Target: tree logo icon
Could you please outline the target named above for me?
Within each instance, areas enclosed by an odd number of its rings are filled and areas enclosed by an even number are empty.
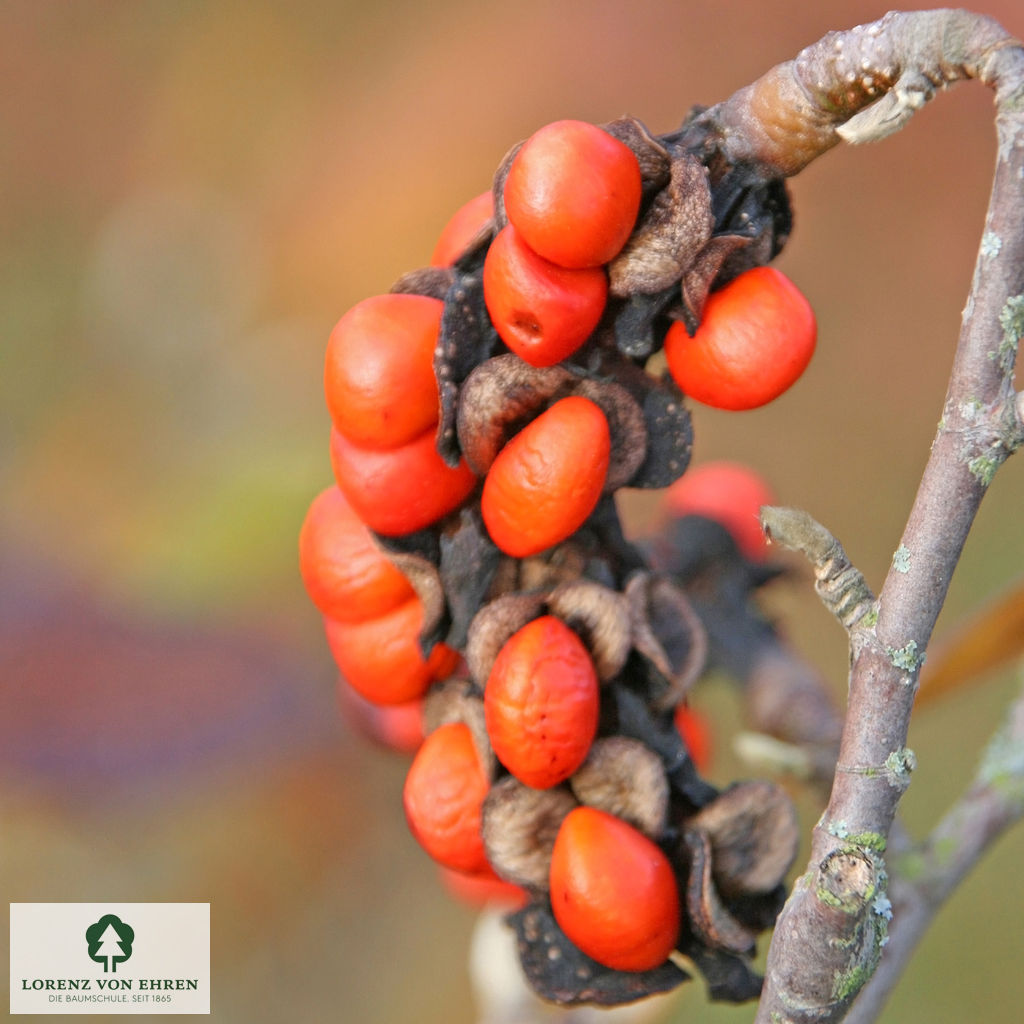
[[[117,964],[128,960],[132,953],[132,945],[135,935],[133,928],[112,914],[107,914],[86,929],[85,935],[88,945],[88,954],[91,959],[104,965],[104,972],[116,972]]]

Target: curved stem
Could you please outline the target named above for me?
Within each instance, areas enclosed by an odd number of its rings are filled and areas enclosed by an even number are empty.
[[[716,139],[717,146],[730,163],[761,165],[769,175],[794,175],[843,139],[852,142],[874,141],[898,129],[941,88],[955,81],[972,78],[994,85],[993,64],[1003,62],[999,51],[1020,46],[996,21],[958,9],[912,12],[891,12],[879,21],[827,35],[721,103],[705,111],[694,122]]]

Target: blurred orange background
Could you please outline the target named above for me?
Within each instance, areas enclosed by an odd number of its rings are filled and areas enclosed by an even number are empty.
[[[514,4],[251,0],[210,2],[9,0],[0,12],[0,410],[0,874],[7,901],[199,900],[212,902],[214,1021],[474,1022],[465,960],[474,914],[451,900],[406,831],[401,811],[402,758],[371,748],[340,721],[322,627],[297,578],[296,537],[309,500],[331,480],[321,379],[323,350],[332,324],[352,304],[427,261],[437,233],[457,206],[485,188],[507,148],[547,121],[569,116],[600,122],[631,112],[657,133],[674,129],[691,105],[714,103],[827,32],[877,18],[886,8],[859,2],[700,3],[695,0],[521,0]],[[875,586],[887,570],[934,431],[984,216],[994,154],[991,95],[979,85],[959,85],[919,114],[903,133],[879,145],[834,151],[792,182],[797,228],[779,264],[812,300],[820,321],[819,351],[802,381],[771,407],[737,415],[695,408],[696,459],[737,458],[761,470],[782,503],[803,506],[828,525]],[[1009,959],[1019,948],[1024,895],[1017,877],[1024,837],[1003,840],[943,913],[883,1019],[892,1022],[976,1019],[982,996],[989,1024],[1020,1021],[1024,981]],[[1011,672],[921,713],[910,737],[921,767],[904,803],[910,829],[921,834],[960,789],[1016,683]],[[1012,459],[994,481],[939,624],[939,634],[1021,572],[1024,468]],[[791,640],[844,692],[846,645],[804,581],[768,595]],[[701,699],[722,735],[712,777],[723,784],[740,772],[727,747],[738,709],[725,686],[711,686]],[[707,1007],[699,982],[681,993],[671,1012],[685,1021],[747,1021],[752,1008]],[[634,532],[650,523],[651,496],[626,494],[621,507]],[[1020,35],[1024,25],[1018,0],[991,0],[985,10]]]

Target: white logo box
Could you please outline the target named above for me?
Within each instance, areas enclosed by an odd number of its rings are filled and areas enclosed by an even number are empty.
[[[210,903],[127,903],[10,903],[10,1014],[149,1014],[153,1013],[210,1014]]]

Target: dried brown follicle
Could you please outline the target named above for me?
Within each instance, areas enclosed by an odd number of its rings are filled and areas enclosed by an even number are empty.
[[[604,488],[605,493],[611,493],[629,483],[645,460],[647,452],[647,428],[642,409],[625,387],[611,381],[584,379],[573,389],[573,393],[589,399],[599,406],[607,419],[612,441],[610,458]]]
[[[504,445],[521,429],[559,399],[573,395],[585,397],[600,407],[607,420],[612,439],[611,454],[605,485],[606,494],[629,482],[643,463],[647,453],[647,427],[642,409],[627,389],[614,382],[580,377],[563,366],[534,367],[513,354],[506,353],[489,359],[473,369],[462,386],[459,397],[456,425],[459,446],[471,468],[480,476],[485,475]]]
[[[498,764],[486,730],[482,693],[471,681],[454,679],[432,686],[424,702],[423,711],[423,734],[427,735],[443,725],[455,722],[468,725],[487,777],[494,779]]]
[[[711,288],[726,262],[736,253],[749,244],[749,239],[731,234],[711,238],[692,262],[681,279],[681,293],[683,304],[682,319],[692,337],[703,315],[704,306]]]
[[[714,881],[713,854],[708,837],[698,830],[684,826],[681,843],[681,847],[689,867],[683,895],[690,927],[695,936],[708,947],[743,956],[749,956],[755,949],[756,934],[733,916],[723,901]]]
[[[737,783],[687,821],[689,827],[707,836],[712,853],[713,873],[717,887],[726,898],[769,893],[783,881],[797,854],[799,845],[799,826],[795,809],[790,799],[780,787],[766,780]]]
[[[470,623],[465,652],[465,657],[471,675],[481,686],[485,685],[498,654],[512,636],[531,621],[547,613],[557,616],[579,635],[590,655],[599,679],[603,682],[611,680],[622,670],[629,655],[632,643],[629,611],[624,597],[616,591],[581,576],[586,561],[581,558],[570,557],[570,564],[559,569],[542,560],[530,560],[538,582],[552,585],[550,592],[541,587],[505,593],[485,604]],[[569,545],[568,554],[572,556],[577,552]]]
[[[423,616],[420,631],[421,638],[432,636],[442,621],[446,610],[446,600],[439,570],[428,558],[418,553],[387,550],[388,557],[409,581],[422,605]]]
[[[586,570],[590,556],[584,545],[577,543],[571,538],[537,556],[533,556],[520,560],[518,567],[518,587],[526,591],[548,591],[560,584],[578,579]]]
[[[528,787],[511,776],[507,776],[493,785],[483,804],[482,836],[488,860],[499,876],[508,881],[535,891],[547,891],[553,846],[563,820],[578,804],[571,792],[564,786],[541,790]]]
[[[751,662],[743,691],[745,717],[757,731],[798,747],[806,756],[814,778],[829,783],[834,771],[842,728],[842,716],[831,691],[818,671],[779,640],[759,648]]]
[[[671,157],[667,149],[652,135],[644,124],[634,117],[627,115],[600,126],[607,132],[627,146],[635,155],[640,168],[644,195],[650,195],[661,190],[669,183],[671,172]]]
[[[404,274],[392,285],[390,292],[395,293],[420,295],[438,299],[443,301],[455,279],[455,273],[450,267],[438,267],[430,266],[416,269]]]
[[[471,675],[481,686],[485,685],[497,656],[510,637],[529,622],[543,614],[544,594],[513,592],[502,596],[484,605],[470,623],[465,652],[465,658]]]
[[[661,837],[666,824],[669,802],[669,785],[663,762],[657,754],[640,741],[622,736],[611,736],[596,740],[592,745],[585,761],[569,781],[571,789],[581,804],[591,806],[625,820],[655,841]]]
[[[494,211],[493,218],[495,234],[509,224],[505,207],[504,194],[505,183],[513,161],[526,140],[517,143],[508,150],[500,162],[493,179],[492,188]]]
[[[626,662],[632,646],[632,637],[629,610],[626,600],[621,593],[582,577],[554,587],[547,599],[547,608],[581,636],[591,656],[598,678],[605,683],[619,674]]]
[[[667,577],[647,572],[635,572],[626,584],[625,594],[630,610],[634,648],[649,661],[667,683],[665,690],[652,701],[655,710],[666,711],[674,708],[680,703],[703,669],[707,654],[707,637],[704,628],[683,591]]]
[[[509,556],[501,555],[492,578],[488,594],[489,599],[495,599],[499,597],[516,591],[533,589],[520,585],[520,574],[521,560]]]
[[[480,364],[468,375],[460,390],[456,423],[460,447],[471,468],[481,477],[485,474],[508,439],[538,414],[548,402],[569,394],[578,379],[568,370],[560,366],[539,368],[531,366],[512,353],[495,356]]]
[[[709,947],[741,955],[749,955],[754,952],[756,936],[729,912],[716,888],[713,875],[713,853],[709,837],[700,830],[684,827],[681,847],[689,864],[684,897],[689,925],[694,934]]]
[[[647,971],[621,971],[606,967],[587,957],[567,938],[558,925],[547,901],[536,901],[505,918],[515,931],[521,967],[529,983],[541,998],[562,1006],[596,1006],[613,1007],[636,1002],[656,994],[670,991],[690,977],[671,960]],[[719,986],[724,993],[723,998],[729,998],[736,989],[727,982]],[[579,1019],[575,1013],[571,1019]]]
[[[699,159],[686,152],[673,156],[669,184],[657,194],[624,247],[608,266],[610,294],[621,299],[636,294],[654,294],[664,290],[680,280],[709,240],[714,226],[707,169]]]

